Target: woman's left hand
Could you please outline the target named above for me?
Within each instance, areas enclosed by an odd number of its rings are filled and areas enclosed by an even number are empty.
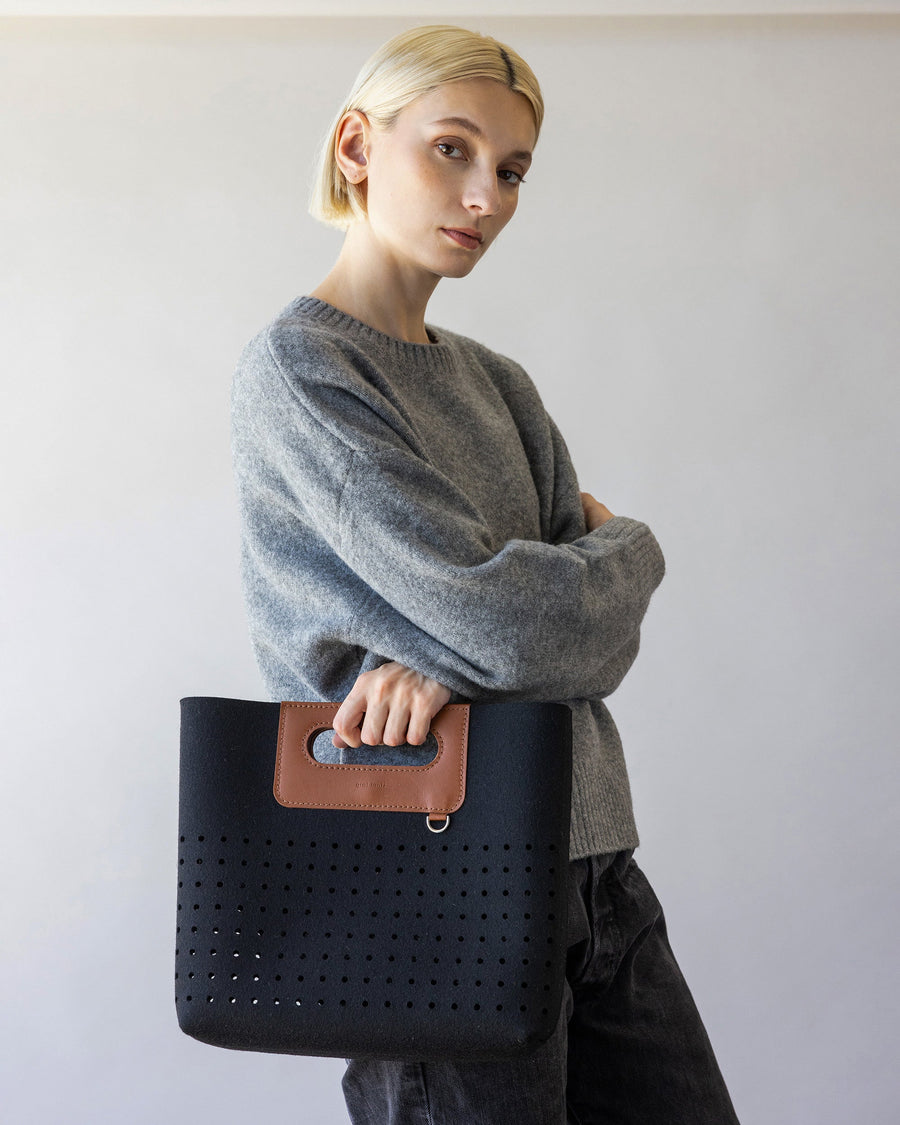
[[[397,662],[390,662],[361,674],[335,715],[333,745],[339,748],[358,747],[362,744],[396,746],[405,744],[420,745],[427,739],[432,718],[451,699],[451,691],[442,684]]]

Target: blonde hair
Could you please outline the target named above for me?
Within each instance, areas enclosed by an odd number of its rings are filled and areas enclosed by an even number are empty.
[[[352,110],[360,110],[377,129],[390,130],[402,110],[415,99],[444,83],[466,79],[489,78],[526,97],[534,113],[536,134],[540,132],[544,111],[543,99],[537,79],[528,64],[511,48],[486,35],[450,25],[430,25],[403,32],[386,43],[365,63],[321,147],[309,208],[311,215],[325,223],[345,230],[355,218],[365,218],[365,190],[362,184],[352,184],[345,177],[335,159],[335,146],[338,127],[345,114]]]

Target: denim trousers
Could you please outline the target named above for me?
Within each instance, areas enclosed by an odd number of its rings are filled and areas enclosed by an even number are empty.
[[[737,1118],[701,1018],[669,945],[663,913],[657,897],[629,851],[574,860],[569,865],[568,943],[564,1000],[558,1024],[551,1038],[526,1058],[500,1062],[405,1062],[381,1060],[349,1060],[341,1085],[353,1125],[737,1125]]]

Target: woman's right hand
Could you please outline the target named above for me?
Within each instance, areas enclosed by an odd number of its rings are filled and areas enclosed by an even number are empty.
[[[586,523],[589,532],[594,530],[613,518],[614,514],[603,504],[595,499],[590,493],[581,491],[580,495]]]
[[[436,681],[397,662],[391,661],[360,675],[335,715],[333,745],[339,748],[358,748],[361,744],[398,746],[403,744],[422,745],[428,736],[432,717],[452,698],[450,689]]]

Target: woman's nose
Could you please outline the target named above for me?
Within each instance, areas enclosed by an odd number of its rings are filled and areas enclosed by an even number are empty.
[[[473,173],[469,178],[466,184],[464,200],[466,208],[483,215],[493,215],[500,209],[502,201],[500,193],[500,186],[496,173],[491,169],[488,173]]]

